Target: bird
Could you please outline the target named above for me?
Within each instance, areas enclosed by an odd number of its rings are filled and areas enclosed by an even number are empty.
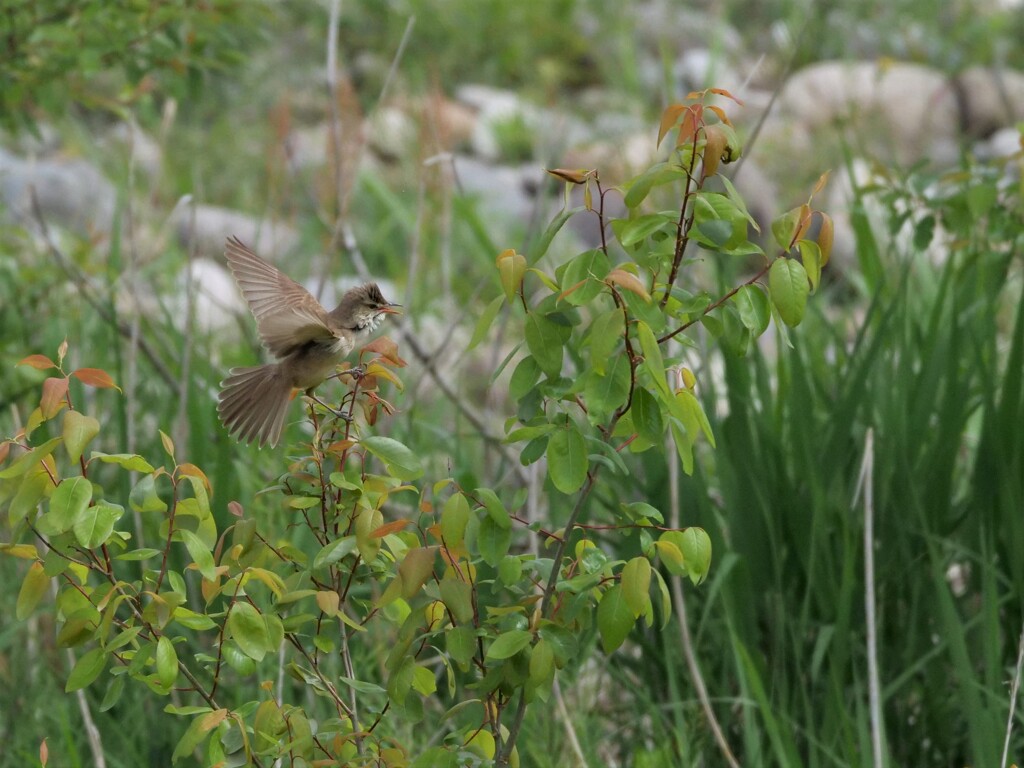
[[[232,368],[222,384],[217,408],[220,419],[229,432],[242,442],[276,446],[280,438],[293,391],[301,390],[314,399],[313,390],[335,371],[337,364],[374,331],[387,314],[400,314],[399,305],[387,302],[376,283],[365,283],[345,292],[336,308],[329,312],[304,288],[255,253],[235,236],[227,239],[225,252],[227,263],[256,321],[258,333],[265,347],[278,361],[260,366]]]

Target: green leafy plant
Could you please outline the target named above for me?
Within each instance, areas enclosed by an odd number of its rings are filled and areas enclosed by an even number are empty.
[[[745,350],[775,317],[788,327],[799,324],[829,254],[831,221],[808,203],[782,216],[771,228],[779,252],[771,259],[747,236],[753,222],[735,189],[724,180],[725,194],[707,189],[721,165],[740,156],[739,142],[722,107],[704,104],[712,92],[700,92],[664,111],[658,142],[676,132],[669,158],[620,187],[630,215],[614,222],[603,213],[608,193],[595,170],[552,170],[554,175],[584,190],[584,206],[563,210],[528,257],[508,249],[497,256],[496,272],[502,291],[485,309],[473,338],[478,344],[503,310],[519,342],[494,375],[517,359],[508,388],[517,410],[506,422],[506,437],[525,466],[544,460],[551,519],[539,521],[524,489],[477,487],[456,477],[425,478],[428,453],[373,431],[394,410],[380,389],[401,386],[399,350],[385,338],[363,348],[360,368],[338,371],[346,389],[334,412],[309,402],[311,433],[268,494],[291,516],[284,530],[269,531],[247,506],[219,499],[202,468],[175,459],[175,445],[164,435],[162,459],[86,451],[103,426],[73,406],[73,386],[114,387],[111,377],[97,369],[64,370],[65,344],[55,360],[33,354],[21,363],[48,372],[38,407],[18,434],[0,444],[0,494],[14,535],[2,550],[29,562],[16,604],[19,619],[30,615],[55,583],[59,646],[83,649],[68,677],[67,691],[107,682],[102,708],[114,707],[129,680],[173,701],[164,711],[187,718],[172,761],[196,754],[203,765],[375,765],[419,767],[520,764],[516,744],[529,704],[549,699],[557,673],[575,664],[597,636],[605,654],[622,647],[637,623],[668,622],[671,606],[669,579],[683,576],[700,585],[711,568],[711,540],[701,528],[675,525],[679,510],[659,510],[644,497],[628,495],[628,479],[644,453],[693,469],[695,444],[715,439],[676,341],[699,322],[731,349]],[[724,258],[760,256],[764,263],[755,275],[716,299],[681,287],[688,251],[697,247]],[[548,273],[540,263],[555,233],[574,214],[597,216],[603,242]],[[147,547],[120,524],[126,509],[160,519],[158,546]],[[437,743],[412,743],[411,728],[429,720]],[[378,664],[366,664],[361,648],[388,648]],[[649,210],[655,197],[675,200],[669,211]],[[822,222],[816,241],[805,236],[815,216]],[[126,472],[131,491],[118,495]]]

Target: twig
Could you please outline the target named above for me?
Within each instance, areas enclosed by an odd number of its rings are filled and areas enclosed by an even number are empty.
[[[576,756],[577,764],[580,768],[587,768],[587,762],[571,720],[556,676],[553,682],[553,691],[559,715],[563,722],[570,747]]]
[[[884,723],[882,719],[880,685],[878,665],[875,592],[873,519],[874,515],[873,490],[873,429],[869,428],[865,437],[865,449],[853,503],[855,507],[862,488],[864,495],[864,533],[865,603],[867,638],[868,680],[873,762],[874,768],[883,768]]]
[[[585,484],[579,492],[579,496],[566,524],[552,560],[552,568],[545,586],[539,610],[539,617],[546,618],[549,606],[554,595],[561,569],[561,564],[577,521],[594,486],[600,471],[601,465],[596,465],[589,473]],[[496,759],[496,765],[500,767],[509,765],[509,760],[524,719],[527,704],[525,690],[520,695],[519,700],[512,724]]]
[[[101,735],[92,717],[90,707],[84,689],[80,688],[75,692],[84,727],[87,737],[95,768],[106,768],[106,764]],[[69,663],[73,669],[76,661],[72,648],[67,648],[66,653]]]
[[[53,239],[44,218],[34,188],[31,192],[33,214],[39,226],[41,234],[49,250],[65,273],[77,287],[80,294],[99,316],[118,331],[120,335],[127,339],[131,339],[132,331],[129,325],[116,319],[111,312],[98,298],[92,295],[92,290],[86,278],[63,252]],[[138,347],[150,362],[154,369],[172,391],[175,397],[178,393],[178,383],[170,370],[146,339],[138,336]]]
[[[1006,768],[1008,759],[1012,729],[1017,697],[1019,692],[1022,674],[1022,667],[1024,667],[1024,630],[1022,631],[1019,642],[1018,655],[1015,674],[1011,687],[1009,712],[1007,722],[1004,745],[1001,762],[1001,768]]]
[[[185,287],[186,302],[185,321],[182,343],[180,383],[177,417],[175,423],[175,444],[181,446],[185,444],[189,433],[188,409],[189,380],[191,373],[192,352],[194,341],[195,317],[195,284],[193,270],[196,256],[197,240],[195,235],[196,225],[196,206],[193,198],[190,202],[188,247],[186,252]]]
[[[730,768],[740,768],[739,764],[731,750],[713,708],[697,659],[689,629],[685,602],[684,585],[680,577],[672,576],[672,599],[680,630],[681,645],[694,688],[705,716],[711,728],[714,739],[726,762]],[[670,498],[669,525],[678,529],[681,525],[680,513],[679,464],[674,460],[669,460],[669,480]],[[671,451],[666,455],[675,456]]]

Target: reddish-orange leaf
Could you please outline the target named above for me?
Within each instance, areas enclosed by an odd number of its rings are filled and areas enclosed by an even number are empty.
[[[558,301],[562,300],[574,292],[587,283],[587,279],[584,279],[562,292],[558,297]]]
[[[728,139],[723,131],[719,126],[712,125],[705,128],[706,143],[703,160],[704,162],[704,176],[707,177],[713,176],[717,171],[726,148]]]
[[[9,454],[11,442],[9,441],[5,441],[0,444],[0,465],[4,462]]]
[[[97,388],[115,388],[121,391],[108,373],[100,369],[92,368],[81,368],[71,374],[77,378],[85,384]]]
[[[234,516],[241,518],[244,516],[244,507],[237,501],[233,500],[228,503],[228,511]]]
[[[55,363],[46,356],[38,354],[34,354],[26,357],[17,363],[18,366],[23,365],[27,365],[40,370],[45,370],[57,367]]]
[[[724,97],[729,99],[741,106],[743,106],[743,102],[739,99],[733,95],[727,90],[719,88],[709,88],[710,92]]]
[[[47,742],[45,737],[40,744],[39,749],[39,757],[42,768],[46,768],[48,761],[48,747]]]
[[[665,109],[661,117],[657,145],[659,146],[664,137],[672,128],[676,123],[681,115],[688,107],[682,104],[672,104]]]
[[[732,126],[732,123],[723,109],[715,105],[708,105],[708,109],[709,109],[724,123],[728,125]]]
[[[585,170],[577,170],[556,168],[558,169],[545,169],[545,172],[568,183],[579,185],[584,184],[588,178],[589,172]]]
[[[804,237],[811,223],[812,215],[812,211],[809,205],[805,204],[800,206],[800,212],[797,227],[791,242],[791,247]]]
[[[811,195],[811,199],[822,190],[825,186],[828,180],[831,171],[826,171],[820,176],[815,185],[813,189]]]
[[[212,495],[212,488],[207,476],[200,468],[193,464],[189,463],[183,463],[177,467],[178,475],[192,476],[201,479],[208,493]]]
[[[406,519],[399,519],[385,524],[372,531],[370,535],[373,538],[382,538],[390,534],[395,533],[405,528],[410,522]]]
[[[688,106],[680,124],[678,145],[696,141],[697,135],[703,124],[703,105],[698,104]]]
[[[702,99],[706,96],[707,90],[703,90],[701,91],[692,91],[687,94],[686,100],[691,100]]]
[[[209,713],[203,717],[200,727],[200,731],[205,733],[220,724],[228,715],[228,709],[222,708]]]
[[[53,377],[46,379],[43,383],[43,393],[40,402],[40,411],[45,419],[51,418],[59,412],[64,402],[68,389],[68,379],[64,377]]]
[[[646,300],[650,300],[650,296],[638,277],[629,272],[618,268],[611,271],[605,278],[605,282],[615,284],[640,296]]]
[[[362,350],[375,353],[394,366],[399,368],[407,366],[407,362],[402,359],[398,353],[397,343],[385,335],[374,340],[365,346]]]

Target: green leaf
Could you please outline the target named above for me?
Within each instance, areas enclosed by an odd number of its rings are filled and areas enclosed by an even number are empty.
[[[699,428],[713,447],[716,445],[714,436],[709,422],[700,402],[693,393],[688,390],[679,390],[675,395],[674,404],[681,412],[680,416],[692,439],[696,440],[696,428]]]
[[[85,512],[92,497],[92,486],[87,478],[79,476],[64,479],[54,491],[50,499],[48,512],[39,518],[36,525],[42,534],[52,536],[68,531]]]
[[[694,440],[676,419],[670,419],[669,424],[670,432],[677,450],[684,472],[688,475],[692,475],[694,466],[692,449]]]
[[[112,463],[117,465],[124,469],[145,474],[150,474],[155,471],[153,466],[140,456],[132,454],[107,454],[95,451],[91,453],[90,461],[98,460],[104,463]],[[155,510],[141,510],[144,511],[157,511]]]
[[[63,437],[55,437],[26,453],[21,456],[0,472],[0,479],[6,479],[20,476],[26,473],[54,451],[63,441]]]
[[[562,366],[563,346],[572,330],[556,323],[546,316],[536,312],[529,312],[525,321],[525,338],[531,354],[542,371],[550,378],[555,378],[560,375]]]
[[[474,494],[480,498],[489,517],[500,527],[506,529],[510,529],[512,524],[509,514],[495,492],[489,488],[478,488],[474,490]]]
[[[810,284],[810,292],[814,293],[817,289],[820,279],[822,265],[821,264],[821,252],[820,248],[816,242],[802,238],[797,244],[801,255],[801,260],[807,274]]]
[[[158,641],[156,652],[156,664],[157,676],[162,687],[169,689],[174,683],[177,678],[178,670],[178,659],[172,642],[167,636],[161,636]]]
[[[78,411],[69,410],[65,413],[63,421],[63,438],[65,447],[72,462],[77,463],[82,455],[84,449],[100,431],[100,424],[95,418],[85,415]]]
[[[423,473],[422,465],[418,457],[406,446],[397,440],[384,436],[374,435],[362,439],[360,443],[367,450],[385,463],[390,473],[399,480],[408,481],[419,478]]]
[[[668,585],[660,571],[654,568],[652,572],[657,582],[661,599],[660,607],[662,616],[662,621],[660,629],[664,630],[668,623],[671,617],[671,596]]]
[[[667,570],[674,575],[682,576],[687,574],[681,547],[681,531],[665,531],[655,543],[656,550]]]
[[[31,615],[38,603],[49,587],[50,577],[45,574],[42,562],[36,561],[31,564],[22,583],[16,602],[16,619],[25,620]]]
[[[554,237],[566,222],[575,214],[585,211],[585,207],[576,207],[574,208],[562,210],[549,224],[538,240],[535,246],[530,249],[530,263],[535,264],[542,258],[549,248]]]
[[[413,598],[432,574],[438,547],[436,546],[420,547],[407,550],[405,555],[398,566],[398,572],[402,580],[402,596],[407,600]]]
[[[509,395],[512,400],[517,401],[523,398],[535,385],[541,373],[540,367],[532,356],[525,356],[517,365],[511,376],[509,384]]]
[[[498,569],[498,576],[501,583],[507,586],[517,585],[522,575],[523,567],[522,559],[514,555],[506,555],[499,564]]]
[[[52,484],[47,472],[39,470],[27,473],[23,477],[17,492],[10,503],[9,512],[9,522],[12,528],[37,508],[38,504]]]
[[[793,244],[793,239],[799,225],[801,218],[804,213],[804,206],[792,209],[774,220],[771,225],[772,234],[777,245],[784,252],[789,251]]]
[[[206,713],[195,718],[181,737],[176,745],[172,755],[172,763],[176,763],[180,759],[191,756],[192,754],[208,736],[210,730],[204,727],[204,722],[209,713]]]
[[[317,553],[314,559],[312,569],[317,570],[322,569],[334,564],[353,552],[356,551],[358,544],[355,536],[347,536],[333,540],[326,545]]]
[[[769,324],[771,315],[769,300],[763,289],[756,285],[748,285],[740,288],[732,300],[736,307],[742,324],[751,331],[754,336],[758,337],[765,332]]]
[[[588,417],[592,423],[603,422],[620,406],[624,404],[629,393],[630,379],[629,361],[623,353],[613,357],[603,375],[592,369],[587,376],[584,395],[588,409]]]
[[[590,302],[604,290],[603,280],[610,270],[609,258],[599,248],[579,254],[567,263],[562,274],[561,283],[562,292],[572,291],[563,297],[569,303],[577,306]]]
[[[654,443],[659,442],[664,431],[664,421],[660,406],[657,400],[646,388],[638,386],[634,389],[630,412],[632,416],[634,428],[640,436]]]
[[[553,679],[555,667],[554,662],[554,651],[552,645],[546,640],[542,638],[537,643],[530,654],[529,673],[530,682],[537,687],[549,685]]]
[[[783,257],[775,260],[769,271],[769,289],[772,301],[786,325],[796,327],[801,321],[804,315],[809,288],[808,276],[802,264],[797,260]]]
[[[124,690],[126,675],[122,674],[117,676],[112,676],[104,696],[99,706],[99,711],[104,712],[108,711],[117,704]]]
[[[167,510],[167,505],[157,494],[155,483],[155,477],[151,474],[147,474],[139,480],[130,492],[129,503],[133,510],[139,512],[163,512]],[[93,453],[94,459],[97,454]]]
[[[670,391],[666,379],[665,368],[659,345],[651,328],[641,320],[637,324],[637,337],[639,341],[644,359],[641,366],[647,370],[654,386],[664,395],[669,395]]]
[[[386,693],[384,688],[376,684],[347,677],[342,676],[337,678],[343,683],[359,693],[370,694],[381,694]]]
[[[408,694],[412,687],[415,675],[416,664],[411,656],[405,656],[387,680],[387,693],[394,704],[403,705]]]
[[[262,616],[255,607],[248,603],[240,600],[234,603],[231,608],[228,617],[227,626],[231,636],[245,655],[257,662],[261,661],[268,651],[274,650],[269,647],[269,637],[266,625]]]
[[[480,317],[477,323],[472,337],[466,350],[469,351],[475,348],[486,336],[494,320],[504,303],[504,297],[498,296],[489,303]]]
[[[567,419],[564,427],[555,431],[550,438],[546,454],[548,459],[548,474],[555,488],[565,494],[573,494],[581,488],[586,480],[588,469],[588,457],[584,438],[573,422]]]
[[[476,634],[471,626],[465,624],[449,628],[445,633],[446,648],[451,659],[464,668],[470,663],[476,651]]]
[[[634,618],[639,618],[647,609],[651,602],[649,592],[651,577],[651,570],[650,562],[645,557],[637,556],[628,561],[621,572],[620,579],[622,595]]]
[[[460,493],[454,493],[446,501],[442,510],[440,523],[443,540],[446,546],[450,548],[457,548],[462,544],[470,514],[470,508],[466,497]]]
[[[678,217],[677,213],[668,214],[664,213],[657,213],[640,216],[625,222],[617,227],[617,237],[624,248],[628,248],[639,243],[660,230],[675,226]]]
[[[648,195],[654,187],[670,183],[684,177],[686,172],[679,165],[662,162],[652,166],[638,176],[628,182],[624,200],[626,207],[634,210]]]
[[[635,617],[625,598],[621,585],[615,585],[605,591],[598,606],[596,618],[603,648],[606,653],[611,653],[622,645],[635,623]]]
[[[84,688],[94,682],[102,672],[106,664],[107,656],[106,651],[99,646],[82,655],[75,664],[68,678],[65,688],[65,692],[71,692]]]
[[[473,621],[474,613],[472,598],[472,589],[471,585],[452,576],[448,576],[439,581],[439,591],[441,599],[450,612],[457,623],[461,625],[468,625]]]
[[[481,519],[476,538],[477,549],[485,562],[492,567],[497,567],[507,552],[511,542],[511,531],[509,527],[504,527],[495,522],[493,518],[488,514]]]
[[[190,556],[204,578],[213,582],[217,576],[215,563],[210,548],[193,532],[186,529],[177,529],[175,533],[185,544]]]
[[[697,585],[704,581],[710,569],[712,554],[712,546],[710,538],[703,529],[696,527],[691,527],[682,532],[681,549],[688,574],[692,582]]]
[[[91,507],[87,507],[74,523],[73,528],[75,536],[81,546],[87,549],[95,549],[107,541],[112,534],[114,526],[124,513],[124,507],[105,501],[100,501]]]
[[[592,369],[599,374],[605,374],[607,362],[612,356],[623,336],[624,322],[622,309],[614,308],[596,317],[589,328],[589,345],[591,364]]]
[[[490,660],[503,660],[511,657],[530,644],[533,637],[532,633],[526,630],[509,630],[499,635],[487,649],[486,658]]]

